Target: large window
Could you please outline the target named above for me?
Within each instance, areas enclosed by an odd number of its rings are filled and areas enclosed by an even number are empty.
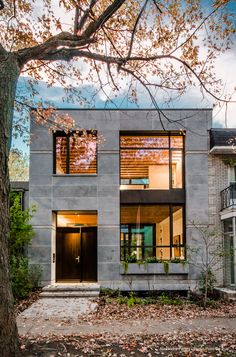
[[[133,134],[131,135],[121,135],[120,140],[120,169],[121,189],[158,189],[162,190],[177,189],[183,188],[183,135],[147,135]]]
[[[59,174],[96,174],[97,170],[97,135],[95,131],[88,131],[86,132],[74,132],[67,134],[63,132],[59,132],[55,133],[54,140],[54,173]]]
[[[183,224],[183,206],[178,205],[143,205],[121,205],[121,260],[146,260],[152,258],[159,260],[181,259],[185,259],[185,244]]]

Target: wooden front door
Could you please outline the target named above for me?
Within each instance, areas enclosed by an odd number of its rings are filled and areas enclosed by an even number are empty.
[[[81,228],[57,228],[56,247],[56,281],[86,281],[93,282],[97,281],[97,227],[83,227]]]

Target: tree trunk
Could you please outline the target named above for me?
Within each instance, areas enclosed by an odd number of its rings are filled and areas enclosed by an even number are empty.
[[[16,86],[20,70],[20,69],[17,63],[17,58],[12,54],[6,53],[0,49],[0,357],[12,357],[17,356],[19,347],[18,342],[18,336],[14,311],[13,298],[11,288],[9,268],[8,243],[9,227],[9,190],[10,188],[8,170],[8,159],[11,140],[11,132],[13,116],[13,111]]]

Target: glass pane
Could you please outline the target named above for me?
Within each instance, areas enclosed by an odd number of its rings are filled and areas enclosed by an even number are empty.
[[[96,211],[61,211],[57,213],[57,227],[74,227],[93,226],[97,226],[97,215]]]
[[[97,143],[96,136],[92,135],[87,135],[86,137],[78,135],[74,135],[70,137],[70,143],[69,166],[69,170],[70,174],[96,174],[97,168],[97,164],[96,151],[97,151],[96,147]]]
[[[229,218],[223,221],[224,225],[224,233],[233,232],[233,223],[232,218]]]
[[[172,188],[181,188],[183,187],[182,176],[182,168],[183,164],[182,155],[182,151],[173,150],[171,154],[172,156]]]
[[[159,206],[161,207],[160,218],[156,225],[156,246],[161,246],[159,247],[171,245],[170,244],[170,223],[169,206]]]
[[[137,235],[137,241],[135,244],[139,245],[148,246],[152,246],[153,244],[153,226],[151,225],[149,226],[144,226],[137,228],[131,227],[131,236]],[[131,246],[132,245],[134,245],[132,240]]]
[[[173,212],[173,245],[178,246],[183,244],[183,208],[179,206],[173,206],[172,210]]]
[[[156,248],[156,258],[160,260],[170,260],[170,247],[159,247],[161,248]]]
[[[183,136],[171,136],[170,140],[171,146],[171,148],[183,148]]]
[[[185,258],[185,248],[183,247],[174,246],[176,247],[172,247],[172,259],[179,259],[184,260]]]
[[[231,284],[235,284],[235,269],[234,258],[235,252],[233,238],[231,235],[230,240],[230,258],[231,256],[230,263],[230,270],[231,280]]]
[[[65,137],[56,137],[56,174],[66,174],[66,164],[67,146],[67,138]]]
[[[150,188],[155,189],[169,189],[169,150],[158,150],[152,149],[148,150],[142,149],[130,149],[128,150],[122,149],[120,153],[120,175],[121,179],[129,180],[129,184],[125,184],[128,186],[138,184],[138,189]]]
[[[236,166],[231,166],[230,169],[230,184],[235,183],[236,181]]]
[[[168,136],[121,136],[120,141],[120,146],[123,148],[168,148],[169,146],[169,140]]]
[[[151,257],[155,257],[155,248],[151,247],[147,247],[149,248],[145,248],[144,251],[144,259],[151,258]]]

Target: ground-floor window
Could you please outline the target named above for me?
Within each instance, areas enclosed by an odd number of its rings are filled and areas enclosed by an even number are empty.
[[[236,261],[235,256],[234,243],[234,239],[236,242],[236,231],[235,227],[236,227],[235,217],[231,217],[223,221],[224,225],[224,240],[225,260],[224,270],[225,276],[225,285],[234,285],[235,283],[235,272],[236,268],[235,261]]]
[[[121,255],[121,260],[138,261],[164,260],[177,259],[185,259],[185,250],[184,217],[184,209],[182,205],[151,205],[145,204],[135,205],[121,205],[121,227],[120,231]]]

